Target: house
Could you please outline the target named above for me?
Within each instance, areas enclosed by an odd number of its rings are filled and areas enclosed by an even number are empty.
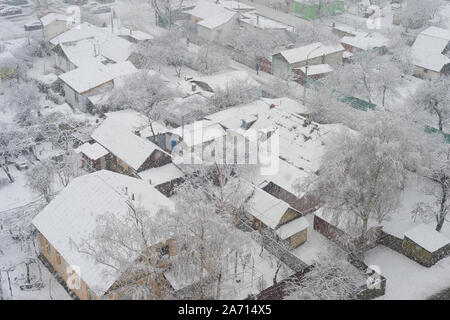
[[[348,36],[344,36],[340,41],[343,47],[348,51],[354,53],[364,51],[372,50],[376,50],[382,54],[386,51],[386,48],[388,44],[388,39],[379,33],[375,32],[368,32],[370,33],[356,31],[353,35]]]
[[[73,25],[71,22],[71,18],[67,16],[57,13],[48,13],[40,18],[43,28],[44,40],[48,42],[49,41],[59,35],[67,31],[73,27]]]
[[[340,38],[342,38],[346,36],[356,36],[358,33],[359,32],[357,28],[354,28],[347,25],[341,24],[336,25],[335,23],[332,27],[332,33],[336,35]]]
[[[92,169],[95,171],[106,169],[106,164],[107,158],[109,154],[108,150],[107,150],[99,144],[95,142],[93,143],[86,142],[77,148],[75,152],[81,154],[81,167],[84,168]]]
[[[98,63],[78,68],[60,75],[59,78],[63,83],[66,102],[72,106],[82,111],[86,111],[89,104],[89,97],[97,95],[108,91],[114,88],[114,80],[120,77],[129,75],[137,71],[130,61],[125,62],[105,65],[101,63]]]
[[[152,186],[154,187],[166,196],[169,197],[173,194],[173,191],[175,187],[183,182],[185,174],[173,163],[169,163],[162,166],[158,167],[151,168],[138,173],[139,177],[143,180],[148,182]]]
[[[198,77],[193,78],[190,82],[198,86],[208,95],[207,93],[213,93],[217,91],[224,91],[228,89],[231,85],[236,84],[246,84],[255,87],[255,91],[260,91],[260,87],[259,83],[254,80],[247,72],[243,71],[227,71],[221,72],[208,76]]]
[[[417,37],[411,49],[411,59],[414,66],[413,75],[414,75],[420,78],[431,80],[436,79],[442,75],[446,75],[450,74],[450,58],[446,54],[450,48],[449,44],[450,38],[450,31],[448,30],[435,27],[429,27],[420,33]]]
[[[68,31],[57,38],[59,42],[55,44],[52,50],[55,54],[55,64],[58,69],[64,72],[67,72],[77,68],[91,65],[101,63],[105,65],[113,63],[118,63],[127,61],[131,55],[132,43],[120,37],[113,34],[109,31],[86,23],[80,25],[80,29],[76,28]]]
[[[330,65],[326,64],[319,64],[317,65],[312,65],[307,67],[309,68],[303,67],[293,69],[294,72],[300,76],[299,79],[300,83],[303,85],[307,82],[305,81],[307,77],[316,80],[323,78],[327,75],[333,71],[333,69]]]
[[[285,50],[273,55],[272,58],[272,73],[276,75],[283,76],[290,73],[294,69],[306,66],[306,64],[311,65],[324,64],[328,64],[332,66],[337,66],[342,64],[343,54],[345,50],[341,45],[326,45],[320,42],[316,42],[311,44],[297,48]]]
[[[279,239],[287,244],[291,248],[295,248],[307,241],[307,229],[309,225],[308,221],[297,211],[291,207],[285,202],[276,198],[262,190],[252,185],[248,186],[252,189],[252,205],[247,213],[247,217],[253,220],[253,227],[258,230],[262,228],[267,228],[273,232]]]
[[[138,173],[154,167],[162,166],[171,162],[171,156],[158,146],[147,139],[138,135],[125,125],[113,118],[107,118],[92,134],[92,138],[99,144],[109,151],[111,155],[106,164],[107,169],[134,177],[138,177]]]
[[[238,12],[226,8],[218,4],[204,0],[199,0],[194,8],[193,8],[184,12],[189,15],[191,23],[195,23],[197,35],[201,38],[208,41],[215,41],[226,31],[231,29],[234,24],[236,24],[238,16]]]
[[[256,12],[247,12],[239,14],[239,21],[241,26],[248,27],[253,27],[258,28],[263,30],[280,31],[294,32],[295,28],[292,26],[271,19],[259,14]]]
[[[122,27],[118,28],[114,28],[114,34],[118,35],[119,37],[123,38],[128,41],[135,44],[149,42],[155,38],[155,37],[147,33],[140,30],[134,30],[131,28]]]
[[[132,298],[125,295],[124,289],[120,284],[122,274],[112,266],[97,262],[93,257],[79,250],[84,240],[88,240],[98,225],[98,218],[105,214],[112,214],[125,223],[132,203],[141,206],[153,214],[158,214],[158,209],[165,208],[173,209],[173,203],[145,181],[108,171],[103,170],[75,178],[31,221],[38,231],[41,257],[57,275],[69,286],[79,299],[85,300],[105,298],[109,299]],[[155,239],[154,243],[149,244],[149,250],[160,250],[167,257],[174,255],[171,239]],[[155,277],[151,279],[145,279],[144,283],[152,286],[154,295],[159,295],[158,284],[161,277],[155,272]],[[89,245],[98,248],[98,243],[91,241]]]

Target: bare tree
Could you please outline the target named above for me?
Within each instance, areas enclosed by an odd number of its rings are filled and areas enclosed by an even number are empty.
[[[42,161],[42,162],[30,169],[26,174],[27,180],[27,184],[30,188],[30,189],[43,196],[47,203],[50,202],[54,194],[54,183],[55,173],[53,165],[50,161]]]

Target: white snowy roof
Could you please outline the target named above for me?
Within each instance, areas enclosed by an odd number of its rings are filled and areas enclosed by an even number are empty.
[[[308,76],[312,75],[316,75],[321,74],[328,73],[333,71],[333,69],[330,65],[326,64],[320,64],[318,65],[314,65],[308,66]],[[306,73],[306,67],[302,67],[300,68],[299,69],[304,73]]]
[[[114,33],[119,36],[127,36],[132,38],[138,41],[142,41],[154,39],[154,36],[140,30],[134,30],[124,27],[119,27],[121,28],[116,28],[114,29]]]
[[[236,82],[245,82],[256,87],[259,87],[259,84],[245,71],[228,71],[226,72],[222,72],[208,76],[201,77],[197,77],[192,80],[192,82],[202,82],[207,84],[213,91],[220,90],[226,90],[228,86]]]
[[[441,248],[449,244],[450,244],[450,240],[446,237],[437,231],[433,228],[425,224],[421,224],[405,232],[404,236],[410,239],[431,253],[436,251]]]
[[[87,22],[83,22],[78,26],[67,31],[51,39],[50,43],[55,46],[59,44],[64,43],[78,41],[83,39],[92,38],[105,35],[106,31],[102,29]]]
[[[238,10],[236,11],[243,10],[252,10],[256,9],[252,6],[238,1],[230,0],[224,0],[226,1],[221,1],[220,4],[221,6],[230,10]]]
[[[56,21],[69,21],[71,18],[67,16],[57,13],[49,13],[44,16],[40,18],[40,20],[42,23],[42,24],[44,27]]]
[[[239,17],[240,21],[261,29],[285,29],[292,32],[294,31],[294,27],[282,23],[268,18],[253,12],[248,12],[250,13],[241,13]]]
[[[149,185],[155,186],[183,177],[184,173],[177,167],[173,163],[169,163],[163,166],[153,168],[140,172],[139,175],[143,180],[151,184]]]
[[[226,23],[238,14],[238,13],[227,9],[220,5],[210,2],[204,0],[200,0],[193,9],[184,12],[202,20],[197,23],[204,27],[211,29],[218,27]]]
[[[307,58],[310,59],[342,51],[344,51],[344,49],[340,44],[336,45],[326,45],[320,42],[316,42],[314,43],[300,47],[279,52],[286,60],[290,64],[305,61]]]
[[[206,142],[212,141],[218,138],[225,136],[226,132],[219,124],[206,120],[201,120],[184,126],[184,131],[181,126],[171,130],[171,133],[183,138],[183,142],[189,147],[205,143]]]
[[[249,184],[249,188],[253,188],[254,192],[252,199],[252,205],[249,211],[251,215],[259,220],[269,227],[275,229],[279,224],[281,219],[290,207],[286,202],[275,197],[270,194],[259,188]]]
[[[105,113],[105,114],[108,119],[113,119],[119,122],[128,128],[133,132],[139,130],[141,130],[149,125],[149,122],[146,116],[132,109],[126,109],[117,111]]]
[[[138,170],[141,166],[155,150],[164,151],[158,147],[158,146],[146,139],[138,136],[131,131],[128,127],[115,119],[111,118],[107,118],[92,134],[92,138],[135,170]]]
[[[378,48],[382,47],[387,46],[389,40],[379,33],[363,33],[359,32],[354,36],[346,36],[341,39],[341,43],[346,44],[359,49],[364,50],[369,50],[374,48]]]
[[[104,65],[101,63],[94,64],[78,68],[63,74],[58,77],[73,89],[79,93],[83,93],[122,76],[129,75],[138,71],[130,61],[126,61],[120,63]]]
[[[338,24],[333,27],[335,29],[352,35],[356,35],[362,33],[366,33],[364,32],[359,31],[355,28],[347,25],[342,24]]]
[[[300,217],[280,226],[275,232],[279,237],[283,240],[287,239],[295,234],[308,228],[309,224],[309,223],[305,217]]]
[[[429,27],[418,35],[411,49],[412,60],[413,64],[436,72],[440,72],[443,66],[450,63],[450,59],[446,56],[442,54],[450,40],[450,31],[448,30],[435,27]]]
[[[99,144],[97,143],[89,144],[91,143],[85,143],[79,147],[74,150],[78,153],[81,153],[80,152],[84,154],[89,158],[93,160],[96,160],[108,154],[110,152],[103,147]]]
[[[127,203],[130,199],[131,194],[135,194],[135,203],[156,215],[161,207],[166,207],[173,210],[173,203],[145,181],[109,171],[103,170],[73,179],[33,220],[34,225],[60,254],[69,265],[79,266],[80,276],[88,286],[92,290],[99,296],[103,295],[120,276],[114,269],[103,264],[96,262],[91,256],[81,253],[78,249],[83,240],[87,240],[94,231],[97,225],[97,218],[104,214],[114,214],[118,219],[125,218],[128,213],[129,207]],[[95,243],[91,241],[90,245],[96,247]],[[159,239],[156,243],[167,239]]]

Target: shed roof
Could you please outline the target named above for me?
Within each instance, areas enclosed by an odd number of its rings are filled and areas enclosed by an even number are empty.
[[[108,154],[110,152],[100,145],[101,144],[95,143],[91,144],[87,142],[82,145],[76,149],[74,150],[78,153],[81,153],[80,152],[84,154],[89,158],[93,160],[97,160],[102,157]]]
[[[296,48],[283,51],[279,53],[284,57],[289,64],[292,64],[304,61],[307,59],[311,59],[325,55],[327,55],[346,50],[340,44],[336,45],[326,45],[320,42],[316,42],[308,45]]]
[[[449,244],[450,244],[450,240],[446,237],[437,231],[433,228],[425,224],[421,224],[405,232],[404,236],[410,239],[431,253],[436,251],[441,248]]]

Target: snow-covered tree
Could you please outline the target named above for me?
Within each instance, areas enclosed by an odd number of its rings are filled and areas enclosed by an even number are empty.
[[[31,82],[21,82],[16,85],[9,91],[7,95],[7,99],[10,109],[16,116],[16,120],[19,125],[24,126],[28,126],[34,123],[36,119],[37,115],[37,111],[40,106],[40,99],[41,95],[35,83]]]
[[[153,40],[151,44],[141,44],[137,46],[136,50],[139,56],[138,64],[144,68],[148,69],[152,68],[159,67],[159,64],[164,64],[173,67],[177,76],[180,77],[183,66],[190,61],[191,56],[188,50],[186,40],[181,29],[179,28],[172,28],[164,35]]]
[[[336,248],[331,248],[325,252],[319,254],[312,265],[312,270],[308,272],[300,279],[292,282],[285,290],[288,295],[285,300],[346,300],[355,299],[356,295],[359,291],[362,285],[366,284],[366,280],[363,275],[358,273],[352,265],[346,260],[345,253]]]
[[[166,27],[171,28],[177,19],[180,12],[183,7],[184,0],[147,0],[155,12],[155,18],[157,21],[156,25],[161,25]]]
[[[423,83],[411,97],[409,103],[427,111],[437,119],[437,128],[442,131],[448,126],[450,119],[450,110],[449,106],[450,102],[450,77],[444,76],[434,80],[428,81],[424,81]]]
[[[400,14],[400,24],[404,27],[406,32],[410,29],[414,29],[421,28],[428,21],[433,18],[440,6],[440,0],[429,0],[425,1],[421,0],[408,0],[402,7]]]
[[[247,103],[256,100],[259,96],[259,91],[254,85],[247,81],[230,81],[230,82],[225,89],[219,89],[215,91],[213,95],[210,99],[211,104],[215,106],[217,110],[222,110],[234,106]]]
[[[193,65],[195,69],[202,73],[209,75],[216,72],[223,70],[227,67],[228,62],[226,57],[222,54],[213,48],[207,45],[201,47],[198,53],[195,54],[195,58],[193,60]]]
[[[301,189],[306,190],[305,186],[311,188],[312,193],[323,203],[324,214],[329,215],[341,226],[346,230],[348,235],[354,239],[348,243],[348,247],[356,256],[361,258],[371,240],[371,225],[379,224],[395,211],[399,204],[400,192],[404,186],[406,177],[406,170],[415,170],[422,165],[424,149],[414,128],[384,112],[370,112],[365,120],[360,122],[360,132],[341,132],[328,144],[317,175],[312,175],[308,183]]]
[[[64,155],[62,160],[54,164],[54,169],[57,176],[62,186],[66,187],[72,179],[77,177],[85,173],[81,168],[80,163],[81,163],[78,155],[74,153],[70,153]]]
[[[26,174],[27,180],[27,184],[30,189],[44,197],[44,198],[48,204],[54,195],[54,181],[55,175],[54,166],[50,159],[47,161],[42,161],[37,165],[31,168]]]
[[[114,88],[110,94],[107,103],[108,108],[112,110],[119,110],[131,108],[145,115],[149,122],[150,126],[153,132],[153,122],[159,120],[162,116],[164,119],[165,110],[166,106],[163,102],[169,99],[178,96],[176,92],[168,87],[168,82],[164,80],[161,76],[144,71],[139,71],[141,72],[128,77],[124,81],[124,85]]]

